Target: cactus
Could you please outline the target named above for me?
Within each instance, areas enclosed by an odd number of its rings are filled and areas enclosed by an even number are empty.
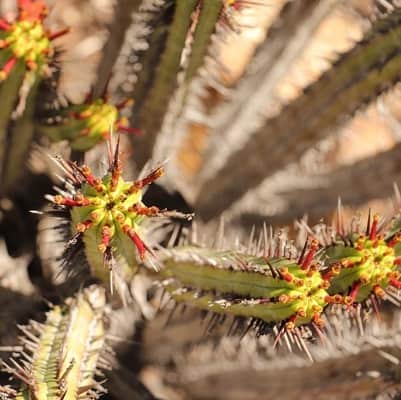
[[[24,335],[20,340],[25,349],[21,352],[21,359],[17,361],[13,358],[3,364],[6,371],[14,376],[21,386],[15,399],[72,399],[91,398],[97,392],[103,389],[94,381],[94,376],[98,369],[99,360],[102,352],[104,352],[105,330],[103,321],[105,301],[104,291],[100,288],[93,286],[78,294],[76,298],[67,300],[64,306],[55,306],[46,314],[46,321],[42,324],[33,320],[29,326],[20,327]]]
[[[138,114],[138,121],[147,136],[146,141],[137,143],[139,147],[138,151],[143,160],[137,159],[141,166],[145,165],[146,160],[151,154],[151,149],[155,142],[156,135],[161,126],[168,102],[174,91],[177,85],[176,80],[177,75],[180,70],[180,63],[191,20],[191,15],[197,4],[197,0],[189,0],[185,2],[176,2],[175,5],[174,13],[164,46],[164,50],[160,58],[159,63],[156,69],[153,82],[147,84],[149,88],[144,99],[138,98],[142,103],[140,112]],[[156,30],[153,35],[160,35],[163,33]],[[137,97],[134,90],[134,99]],[[143,72],[149,74],[148,70]],[[152,44],[157,49],[156,44]],[[143,68],[148,67],[144,64]]]
[[[52,42],[68,30],[52,33],[46,27],[47,5],[41,0],[19,0],[16,17],[0,18],[0,232],[15,260],[4,258],[0,241],[0,263],[13,264],[0,272],[0,296],[7,317],[2,319],[0,352],[9,353],[0,376],[0,399],[79,399],[110,398],[263,398],[315,396],[332,384],[331,376],[341,376],[335,386],[349,388],[351,377],[362,391],[359,398],[370,398],[397,376],[385,363],[398,363],[400,290],[401,197],[396,189],[395,210],[382,202],[386,218],[370,217],[365,225],[357,216],[344,225],[341,211],[333,225],[322,222],[312,227],[303,220],[279,231],[274,221],[290,221],[308,212],[313,221],[327,217],[344,186],[352,188],[344,195],[347,203],[363,205],[370,199],[387,199],[399,174],[399,143],[380,147],[383,152],[339,168],[335,147],[315,151],[314,146],[332,140],[330,135],[380,97],[382,116],[396,133],[395,108],[399,70],[400,5],[394,1],[378,1],[373,12],[356,1],[315,0],[266,2],[258,0],[122,0],[114,3],[115,14],[107,23],[96,12],[97,2],[78,2],[86,19],[84,32],[93,34],[72,53],[67,39],[63,58]],[[361,12],[364,35],[330,61],[326,71],[308,81],[297,98],[276,106],[279,81],[293,73],[291,69],[334,13],[355,18],[355,11]],[[65,64],[81,53],[98,47],[106,30],[110,33],[104,44],[92,83],[80,71],[71,77]],[[224,54],[228,47],[237,50],[236,38],[255,38],[248,66],[232,75]],[[243,220],[259,220],[267,208],[272,216],[271,235],[265,227],[259,237],[246,231]],[[69,79],[93,88],[85,100],[78,104],[65,83]],[[310,150],[326,162],[318,172],[299,161]],[[228,229],[212,236],[216,217],[225,212]],[[270,178],[267,197],[259,196],[254,189],[266,178]],[[70,15],[77,15],[71,41],[83,33],[75,24],[81,13],[60,14],[68,25]],[[257,206],[247,207],[237,201],[247,192]],[[17,342],[11,326],[16,319],[24,335]],[[318,176],[321,187],[310,190],[304,182]],[[181,213],[180,206],[204,219],[192,224],[192,214]],[[102,368],[109,369],[101,385],[96,378]],[[108,160],[104,175],[100,164],[106,148]],[[297,168],[298,183],[285,178]],[[102,356],[111,343],[116,355]],[[269,14],[272,21],[263,18],[254,32],[249,27]],[[190,171],[183,158],[193,162],[194,153],[197,159]],[[156,169],[149,169],[151,156],[156,158]],[[42,208],[43,192],[51,204]],[[126,138],[119,133],[145,133]],[[34,138],[39,147],[28,153]],[[48,299],[52,305],[39,303],[38,298]],[[58,170],[46,160],[48,152]],[[75,1],[58,7],[76,7]],[[167,167],[159,161],[169,157]],[[37,314],[47,309],[45,319]]]
[[[319,265],[312,263],[317,246],[314,242],[305,256],[297,261],[280,258],[247,257],[240,254],[225,252],[214,254],[209,258],[207,252],[191,247],[173,251],[174,257],[166,260],[163,272],[167,279],[165,284],[168,291],[177,302],[184,302],[205,310],[219,313],[251,318],[252,324],[259,320],[258,328],[259,332],[267,332],[277,323],[285,322],[285,328],[291,330],[300,325],[312,322],[319,326],[323,325],[321,314],[326,305],[327,291],[329,281],[324,280],[319,272]],[[198,266],[193,261],[185,261],[185,257],[191,260],[191,256],[205,260],[206,266]],[[167,278],[174,278],[172,282]],[[214,293],[218,293],[216,298]]]
[[[383,233],[378,234],[379,216],[375,215],[372,220],[368,219],[366,235],[354,230],[345,234],[342,226],[335,232],[330,233],[334,240],[329,244],[323,239],[331,236],[322,233],[320,239],[314,239],[310,244],[306,243],[299,255],[284,256],[279,236],[269,242],[265,231],[264,236],[265,247],[250,255],[240,249],[213,251],[214,249],[188,246],[164,250],[164,267],[160,273],[164,279],[161,284],[176,302],[187,304],[212,313],[248,318],[249,322],[247,330],[254,326],[258,334],[270,333],[279,338],[286,332],[299,334],[297,327],[310,324],[315,330],[324,329],[324,312],[330,314],[330,305],[343,304],[349,311],[358,304],[368,305],[372,304],[378,313],[378,300],[392,297],[391,287],[396,290],[401,287],[399,265],[400,238],[398,218],[394,220]]]
[[[71,230],[73,237],[70,241],[71,245],[66,250],[74,253],[73,246],[83,246],[85,255],[92,274],[103,281],[110,282],[113,289],[113,280],[109,280],[109,274],[112,279],[116,268],[123,281],[130,282],[137,271],[139,264],[144,260],[146,255],[153,255],[153,251],[143,238],[143,228],[148,220],[154,217],[169,216],[186,216],[178,213],[163,211],[155,206],[147,207],[142,201],[143,189],[163,175],[163,167],[159,166],[143,178],[135,181],[125,181],[122,177],[123,167],[119,152],[120,138],[118,138],[114,151],[109,141],[109,167],[107,172],[101,179],[94,176],[90,168],[84,164],[81,168],[74,163],[61,160],[57,161],[66,173],[68,180],[65,187],[73,188],[69,193],[57,195],[50,197],[56,210],[67,211],[71,220]],[[74,268],[73,263],[67,267]]]

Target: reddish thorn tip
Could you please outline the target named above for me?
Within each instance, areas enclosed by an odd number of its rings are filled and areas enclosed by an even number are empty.
[[[123,132],[134,135],[143,135],[143,131],[140,129],[132,127],[129,127],[119,124],[117,125],[117,129]]]
[[[379,220],[379,216],[376,214],[375,216],[374,214],[372,225],[371,227],[369,236],[370,240],[375,240],[377,236],[378,224]]]
[[[133,229],[129,229],[127,232],[127,233],[135,245],[139,253],[140,259],[143,260],[144,260],[146,251],[146,247],[144,243],[139,236]]]
[[[401,281],[397,280],[398,279],[391,278],[389,281],[390,285],[398,289],[401,289]]]
[[[70,32],[70,28],[66,28],[57,32],[51,33],[50,33],[48,37],[49,40],[52,41],[60,37],[61,37]]]
[[[0,80],[2,80],[6,79],[14,67],[17,61],[18,60],[14,57],[11,57],[6,63],[3,68],[0,72]]]
[[[5,20],[1,18],[0,21],[0,29],[6,31],[10,29],[11,27],[11,25]]]

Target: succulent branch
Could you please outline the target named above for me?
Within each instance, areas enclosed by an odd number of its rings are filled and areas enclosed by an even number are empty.
[[[166,260],[163,272],[167,279],[165,283],[167,289],[176,301],[192,304],[199,308],[213,312],[253,318],[252,325],[256,320],[265,321],[257,326],[259,333],[267,332],[274,326],[274,322],[280,322],[285,320],[287,329],[291,329],[304,323],[313,321],[318,325],[322,324],[320,314],[326,304],[325,298],[329,295],[326,291],[328,285],[320,275],[317,266],[310,266],[316,248],[312,245],[310,251],[302,261],[298,262],[281,258],[261,258],[245,256],[237,253],[224,252],[215,254],[208,259],[208,250],[204,251],[194,248],[182,249],[189,259],[203,259],[206,264],[202,267],[191,261],[180,261],[179,250],[173,251],[177,259]],[[231,294],[228,298],[213,295],[213,292]],[[175,279],[172,283],[167,278]]]
[[[138,151],[138,157],[137,162],[141,167],[152,154],[151,150],[155,142],[157,133],[161,127],[168,103],[174,92],[177,86],[177,75],[180,70],[182,54],[186,42],[191,21],[191,16],[198,2],[197,0],[189,0],[184,2],[176,2],[172,21],[168,30],[168,34],[163,51],[156,69],[156,74],[138,115],[138,123],[146,134],[146,140],[140,141],[136,144]],[[143,64],[143,69],[147,66]]]
[[[188,64],[185,71],[185,81],[188,83],[193,79],[198,70],[202,66],[206,54],[209,47],[212,34],[215,32],[216,26],[223,11],[224,4],[220,1],[211,2],[205,1],[201,1],[198,5],[198,12],[197,21],[193,35]]]
[[[95,177],[89,167],[85,165],[79,167],[74,163],[58,159],[56,161],[66,174],[66,181],[65,186],[68,191],[60,190],[60,194],[49,197],[54,205],[54,214],[61,214],[71,221],[71,237],[65,251],[66,262],[65,266],[70,269],[75,269],[75,261],[74,256],[77,252],[77,248],[83,250],[92,275],[105,282],[110,284],[112,290],[115,283],[120,294],[124,292],[118,285],[129,284],[136,273],[140,264],[147,258],[150,263],[154,253],[144,236],[150,219],[165,216],[187,217],[182,214],[160,209],[154,206],[148,207],[142,201],[143,189],[162,176],[164,172],[162,165],[156,168],[143,178],[135,181],[127,181],[122,178],[123,166],[120,156],[120,136],[114,149],[109,141],[109,167],[107,173],[101,178]]]
[[[244,381],[247,382],[245,392],[248,399],[264,398],[273,400],[282,397],[286,399],[309,399],[314,396],[319,400],[344,397],[349,395],[350,399],[379,397],[391,400],[399,390],[399,384],[392,381],[397,374],[397,363],[400,355],[397,346],[400,333],[398,325],[399,313],[391,317],[392,324],[386,328],[374,321],[375,329],[366,330],[363,338],[340,319],[335,323],[342,333],[338,335],[336,345],[314,353],[316,360],[313,364],[294,355],[274,354],[270,353],[271,343],[258,340],[249,340],[245,338],[240,342],[224,338],[224,344],[216,349],[208,343],[197,346],[182,357],[174,357],[168,361],[175,364],[175,370],[166,378],[172,387],[179,388],[187,397],[195,399],[224,399],[228,397],[239,400],[244,398]],[[149,345],[148,352],[155,351],[156,342]],[[336,377],[331,379],[328,374],[332,374]],[[205,387],[210,388],[205,395]]]
[[[165,279],[160,284],[178,304],[182,303],[216,315],[211,324],[213,326],[229,315],[234,315],[234,321],[248,318],[248,322],[236,330],[243,334],[254,328],[258,335],[269,333],[276,337],[276,342],[285,335],[294,335],[301,339],[305,335],[300,327],[308,326],[319,335],[324,327],[324,314],[330,314],[331,305],[342,305],[349,311],[358,305],[368,305],[378,311],[378,301],[383,298],[391,301],[398,296],[394,294],[401,286],[399,266],[401,236],[399,232],[399,219],[395,219],[387,227],[379,226],[380,220],[378,215],[368,219],[365,233],[362,229],[360,220],[357,228],[346,227],[340,210],[336,229],[321,230],[319,234],[298,253],[279,236],[269,239],[266,230],[262,234],[253,255],[243,250],[216,251],[212,249],[195,247],[178,247],[165,251],[164,266],[160,273]]]
[[[40,399],[90,399],[103,388],[93,379],[98,372],[101,354],[104,350],[105,334],[104,319],[105,294],[101,288],[93,286],[77,294],[75,298],[67,300],[64,306],[55,306],[46,314],[46,320],[43,324],[32,320],[30,325],[21,327],[24,336],[20,339],[24,349],[20,354],[18,359],[12,358],[3,364],[5,370],[13,376],[20,383],[21,388],[15,399],[26,399],[31,398]]]

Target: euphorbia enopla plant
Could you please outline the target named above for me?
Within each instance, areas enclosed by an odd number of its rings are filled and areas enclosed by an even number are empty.
[[[5,389],[0,386],[0,398],[19,400],[60,400],[97,399],[104,390],[96,378],[99,373],[100,366],[106,367],[108,362],[104,359],[107,354],[107,348],[105,344],[105,306],[106,298],[103,288],[94,285],[81,291],[61,305],[54,306],[47,312],[45,322],[31,321],[29,325],[20,327],[23,334],[20,338],[21,350],[14,355],[7,363],[3,362],[3,368],[13,376],[16,384],[18,391],[9,387]]]
[[[51,65],[54,59],[55,51],[53,40],[66,33],[67,29],[53,33],[49,32],[44,25],[44,20],[48,12],[48,8],[44,2],[32,0],[18,0],[18,15],[13,19],[0,18],[0,96],[2,103],[0,110],[0,164],[4,165],[1,174],[1,184],[0,192],[4,193],[11,189],[23,169],[27,150],[33,138],[33,117],[36,106],[35,102],[42,79],[51,77]]]
[[[176,302],[192,306],[213,314],[212,325],[231,314],[238,322],[240,332],[245,332],[254,327],[258,334],[274,333],[278,342],[284,333],[301,337],[301,329],[307,325],[320,334],[325,325],[324,310],[335,304],[342,305],[347,312],[359,305],[369,308],[373,307],[378,313],[378,300],[383,299],[394,300],[395,291],[401,288],[399,265],[400,265],[401,236],[399,222],[396,218],[389,227],[379,227],[379,218],[376,214],[373,219],[369,218],[365,233],[355,229],[348,232],[340,225],[332,236],[327,232],[306,243],[302,252],[295,256],[287,256],[283,250],[284,246],[279,236],[269,241],[265,238],[265,247],[259,245],[255,253],[234,249],[221,250],[210,248],[202,248],[196,244],[164,250],[163,267],[160,272],[161,284]],[[241,321],[245,317],[250,319],[245,325]]]
[[[210,312],[250,318],[249,327],[256,327],[259,334],[271,333],[278,325],[280,334],[298,332],[298,327],[310,323],[318,329],[323,326],[322,313],[327,304],[329,282],[320,273],[321,264],[314,258],[318,247],[317,240],[305,245],[306,251],[296,259],[285,256],[280,250],[274,253],[270,252],[268,247],[264,250],[265,256],[246,254],[236,250],[218,251],[194,246],[167,250],[167,256],[164,260],[164,267],[160,273],[167,279],[163,284],[176,302],[188,304]]]
[[[143,189],[163,175],[163,167],[159,166],[143,178],[135,181],[127,181],[122,177],[123,167],[119,151],[119,137],[114,150],[109,142],[109,165],[107,173],[101,178],[95,177],[88,165],[79,166],[75,163],[58,159],[56,160],[66,173],[66,191],[60,191],[61,194],[50,197],[57,211],[65,211],[71,222],[72,237],[66,249],[67,263],[66,267],[74,268],[74,263],[71,254],[77,254],[77,250],[83,250],[92,275],[101,280],[110,284],[111,289],[115,285],[124,301],[124,290],[131,281],[139,266],[145,259],[155,267],[151,246],[147,244],[145,239],[149,220],[156,217],[191,217],[180,213],[161,210],[154,206],[148,207],[142,201]]]

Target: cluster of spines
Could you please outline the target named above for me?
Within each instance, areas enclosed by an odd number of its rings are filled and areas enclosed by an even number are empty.
[[[43,21],[47,15],[48,9],[45,3],[41,1],[27,0],[18,0],[18,18],[14,21],[8,21],[4,18],[0,19],[0,47],[4,64],[0,72],[0,80],[5,80],[14,69],[19,62],[23,63],[27,70],[36,72],[40,75],[46,72],[46,67],[54,52],[51,42],[66,33],[67,29],[53,33],[49,33],[43,25]]]
[[[57,162],[66,174],[66,191],[60,189],[58,195],[48,197],[53,202],[56,213],[64,212],[71,221],[71,230],[73,235],[66,248],[66,257],[70,259],[68,252],[75,253],[77,244],[82,246],[91,271],[94,276],[113,285],[113,273],[118,273],[125,282],[129,282],[137,270],[140,263],[147,259],[150,263],[153,255],[153,251],[143,238],[144,232],[143,226],[153,217],[185,216],[179,213],[162,210],[155,206],[147,207],[142,201],[143,189],[163,175],[163,167],[159,166],[143,178],[135,181],[125,181],[122,177],[123,168],[119,152],[119,138],[114,151],[109,141],[109,169],[105,176],[101,179],[94,176],[90,168],[85,165],[80,167],[75,163],[58,159]]]
[[[4,369],[12,375],[21,385],[20,389],[9,389],[10,394],[15,394],[9,398],[47,400],[88,399],[97,398],[95,394],[104,389],[95,381],[94,376],[100,372],[98,368],[105,365],[101,358],[105,345],[104,311],[105,299],[104,289],[94,286],[84,290],[75,297],[66,301],[65,305],[53,307],[46,315],[46,320],[43,324],[32,320],[29,325],[20,327],[23,335],[20,339],[23,349],[20,353],[18,358],[11,358],[3,364]]]
[[[137,135],[143,133],[138,129],[130,126],[128,119],[120,114],[122,111],[133,104],[133,99],[126,99],[115,105],[110,102],[106,90],[101,97],[94,99],[92,92],[88,95],[82,104],[73,104],[57,110],[42,123],[39,127],[39,131],[54,141],[67,140],[73,150],[84,151],[89,150],[99,143],[110,139],[110,132],[119,132]]]
[[[329,266],[325,274],[331,281],[329,292],[339,300],[349,306],[357,302],[362,302],[370,298],[371,302],[376,306],[376,298],[389,298],[388,288],[401,289],[400,273],[397,267],[401,264],[399,245],[401,241],[401,235],[399,231],[388,233],[380,233],[379,224],[380,220],[378,215],[374,215],[372,219],[369,214],[366,232],[351,232],[337,236],[335,243],[325,249],[326,262]],[[339,230],[343,233],[344,229]]]
[[[369,216],[366,232],[362,234],[356,231],[345,234],[343,228],[337,229],[337,233],[329,235],[323,232],[325,239],[317,237],[307,242],[298,258],[286,257],[282,250],[282,244],[268,245],[263,251],[257,250],[253,256],[243,250],[215,251],[194,246],[173,248],[165,251],[164,266],[160,273],[163,277],[162,285],[177,303],[188,304],[200,309],[221,315],[232,315],[238,319],[251,318],[246,330],[256,327],[258,334],[276,331],[277,341],[285,333],[293,333],[299,336],[299,328],[312,326],[319,336],[324,328],[324,311],[329,305],[338,304],[350,310],[358,305],[371,305],[378,314],[378,300],[387,299],[397,303],[396,296],[391,292],[400,289],[401,285],[398,267],[400,263],[398,246],[401,240],[396,218],[386,234],[380,234],[379,218],[376,214],[371,220]],[[330,244],[324,243],[331,236]],[[297,291],[301,291],[301,297]]]

